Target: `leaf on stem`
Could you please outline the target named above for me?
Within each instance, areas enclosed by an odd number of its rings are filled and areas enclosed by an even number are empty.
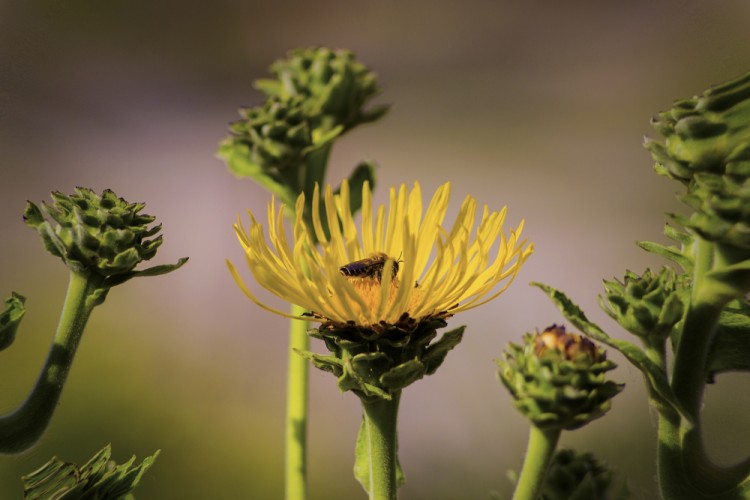
[[[25,297],[13,291],[11,297],[5,300],[5,308],[0,315],[0,351],[5,349],[10,346],[15,339],[16,332],[21,320],[25,313]]]
[[[627,360],[643,373],[651,400],[657,407],[666,406],[678,413],[690,423],[692,418],[686,413],[677,400],[670,386],[666,375],[657,364],[650,360],[644,352],[634,344],[610,337],[596,324],[588,320],[583,311],[562,292],[550,286],[533,281],[532,285],[543,290],[558,308],[566,319],[588,336],[621,352]]]
[[[368,494],[370,494],[370,457],[368,445],[366,423],[364,414],[356,440],[355,451],[354,476]],[[396,481],[397,487],[401,487],[406,481],[405,475],[402,468],[398,456],[396,452]]]

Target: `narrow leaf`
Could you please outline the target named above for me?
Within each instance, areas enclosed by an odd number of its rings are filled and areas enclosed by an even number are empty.
[[[688,422],[692,421],[689,415],[684,411],[674,395],[664,372],[652,361],[646,355],[641,349],[631,343],[610,337],[596,324],[588,320],[583,311],[562,292],[542,283],[533,282],[532,285],[537,287],[544,291],[566,318],[586,335],[621,352],[627,360],[643,373],[649,393],[656,403],[670,407],[684,417]]]
[[[679,265],[684,270],[687,272],[691,271],[693,267],[693,263],[691,259],[683,254],[680,250],[672,246],[667,246],[653,242],[641,241],[636,243],[637,245],[648,252],[661,256]]]

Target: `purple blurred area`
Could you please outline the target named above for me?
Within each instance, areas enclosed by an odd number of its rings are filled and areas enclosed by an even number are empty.
[[[640,141],[651,132],[649,118],[673,103],[750,70],[750,4],[744,1],[518,2],[503,1],[255,2],[0,1],[0,297],[15,290],[27,296],[28,311],[14,345],[0,354],[0,411],[11,411],[29,390],[49,346],[67,283],[65,266],[44,251],[37,236],[20,221],[26,200],[47,201],[51,191],[71,192],[75,185],[111,190],[130,201],[142,201],[162,225],[165,241],[155,261],[163,264],[188,255],[191,262],[171,275],[136,280],[116,289],[94,313],[51,428],[37,447],[20,457],[0,457],[0,498],[21,498],[20,475],[35,470],[53,455],[81,463],[110,441],[117,460],[163,451],[136,494],[137,498],[281,498],[287,321],[261,310],[242,295],[227,272],[225,258],[239,265],[250,281],[231,225],[249,209],[263,220],[270,195],[248,180],[235,179],[214,154],[238,108],[262,102],[251,82],[266,75],[268,65],[294,47],[316,45],[350,49],[378,74],[383,93],[377,100],[394,104],[382,121],[353,131],[335,146],[328,180],[337,184],[361,158],[379,162],[377,202],[387,201],[387,186],[419,181],[427,194],[446,181],[453,181],[452,215],[468,193],[496,210],[507,204],[510,227],[525,219],[525,232],[537,249],[509,291],[495,302],[452,319],[451,326],[468,325],[465,339],[436,374],[407,389],[401,403],[400,452],[407,479],[402,499],[486,498],[493,489],[506,498],[512,490],[505,471],[520,468],[528,427],[495,377],[494,357],[524,333],[562,320],[552,305],[527,282],[542,281],[563,289],[614,336],[627,338],[596,306],[602,280],[664,264],[633,245],[636,240],[663,241],[664,213],[683,210],[673,195],[680,187],[655,175]],[[615,379],[628,385],[607,417],[564,437],[561,444],[592,452],[618,469],[636,498],[655,498],[655,418],[648,408],[639,373],[614,352]],[[331,376],[315,372],[311,378],[310,499],[365,498],[352,473],[354,441],[360,418],[356,397],[339,393]],[[745,414],[750,410],[745,376],[720,377],[706,400],[709,449],[722,463],[740,459],[750,440]],[[259,296],[279,309],[287,306],[255,287]]]

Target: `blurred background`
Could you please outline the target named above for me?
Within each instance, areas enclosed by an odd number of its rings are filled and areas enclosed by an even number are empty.
[[[22,498],[19,476],[38,468],[53,455],[80,463],[111,441],[117,461],[163,451],[135,494],[139,499],[281,498],[287,321],[261,310],[242,295],[226,270],[225,259],[244,263],[231,225],[246,209],[263,214],[270,195],[250,181],[235,179],[214,154],[238,108],[262,102],[251,82],[267,75],[268,65],[294,47],[316,45],[350,49],[378,74],[383,93],[377,100],[394,104],[390,113],[378,123],[355,130],[335,146],[328,180],[337,184],[361,158],[379,162],[376,201],[387,200],[387,186],[419,180],[427,194],[444,181],[453,181],[452,215],[467,193],[496,209],[508,204],[511,227],[523,219],[536,250],[509,291],[496,302],[454,318],[449,326],[468,325],[466,337],[437,373],[406,389],[400,412],[400,457],[408,479],[400,494],[403,499],[487,498],[491,490],[507,498],[512,490],[505,471],[520,468],[528,427],[495,377],[494,357],[524,333],[562,320],[554,306],[527,282],[542,281],[563,289],[614,336],[627,336],[596,307],[602,281],[664,263],[634,246],[636,239],[661,241],[665,213],[682,210],[674,195],[680,187],[652,172],[652,160],[640,145],[653,115],[681,99],[750,70],[750,3],[743,1],[534,2],[433,0],[364,2],[322,1],[105,2],[0,0],[0,296],[15,290],[27,296],[27,313],[14,346],[0,354],[0,411],[11,411],[27,394],[46,355],[68,281],[64,264],[44,251],[39,237],[20,220],[26,200],[47,201],[52,190],[71,192],[76,185],[111,190],[130,201],[143,201],[162,224],[165,242],[153,263],[168,263],[189,255],[190,263],[172,275],[136,280],[115,289],[92,316],[53,423],[39,445],[20,457],[0,457],[0,499]],[[628,385],[606,417],[562,438],[562,445],[593,453],[617,468],[636,498],[655,499],[655,418],[648,408],[640,377],[616,352],[609,355],[620,365],[612,377]],[[360,406],[353,395],[339,393],[330,374],[311,373],[310,499],[365,498],[351,473]],[[708,450],[723,464],[739,459],[750,443],[748,377],[722,376],[706,395]],[[288,307],[255,287],[259,296],[281,309]]]

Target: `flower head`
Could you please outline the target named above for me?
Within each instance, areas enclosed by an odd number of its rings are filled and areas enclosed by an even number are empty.
[[[606,413],[611,408],[611,399],[622,390],[623,386],[607,380],[606,373],[617,366],[606,358],[606,353],[585,337],[567,332],[563,326],[552,325],[541,333],[527,334],[522,345],[510,343],[504,354],[504,358],[497,361],[499,368],[498,376],[505,387],[510,391],[515,406],[537,427],[573,430],[582,426]]]
[[[445,318],[492,300],[507,288],[533,250],[533,246],[520,238],[523,222],[507,236],[502,230],[507,209],[490,212],[486,205],[479,215],[476,200],[470,196],[466,197],[452,227],[443,227],[449,199],[450,183],[440,186],[424,211],[421,190],[417,182],[410,191],[405,185],[391,189],[389,209],[382,205],[374,209],[369,184],[365,183],[362,190],[362,222],[357,226],[352,215],[348,183],[344,182],[338,195],[328,186],[324,194],[324,214],[319,209],[319,189],[314,190],[312,228],[303,219],[304,194],[297,199],[293,235],[291,239],[284,226],[285,205],[278,210],[273,200],[268,209],[268,240],[261,224],[250,213],[251,223],[248,231],[238,222],[235,228],[252,273],[259,284],[276,295],[310,311],[310,318],[299,318],[337,325],[353,325],[379,331],[392,325],[434,318]],[[239,286],[258,305],[281,315],[286,314],[261,303],[246,286],[231,262],[230,269]],[[353,265],[365,271],[348,274]],[[324,229],[324,220],[330,230],[329,238]],[[478,214],[481,218],[475,229]]]

